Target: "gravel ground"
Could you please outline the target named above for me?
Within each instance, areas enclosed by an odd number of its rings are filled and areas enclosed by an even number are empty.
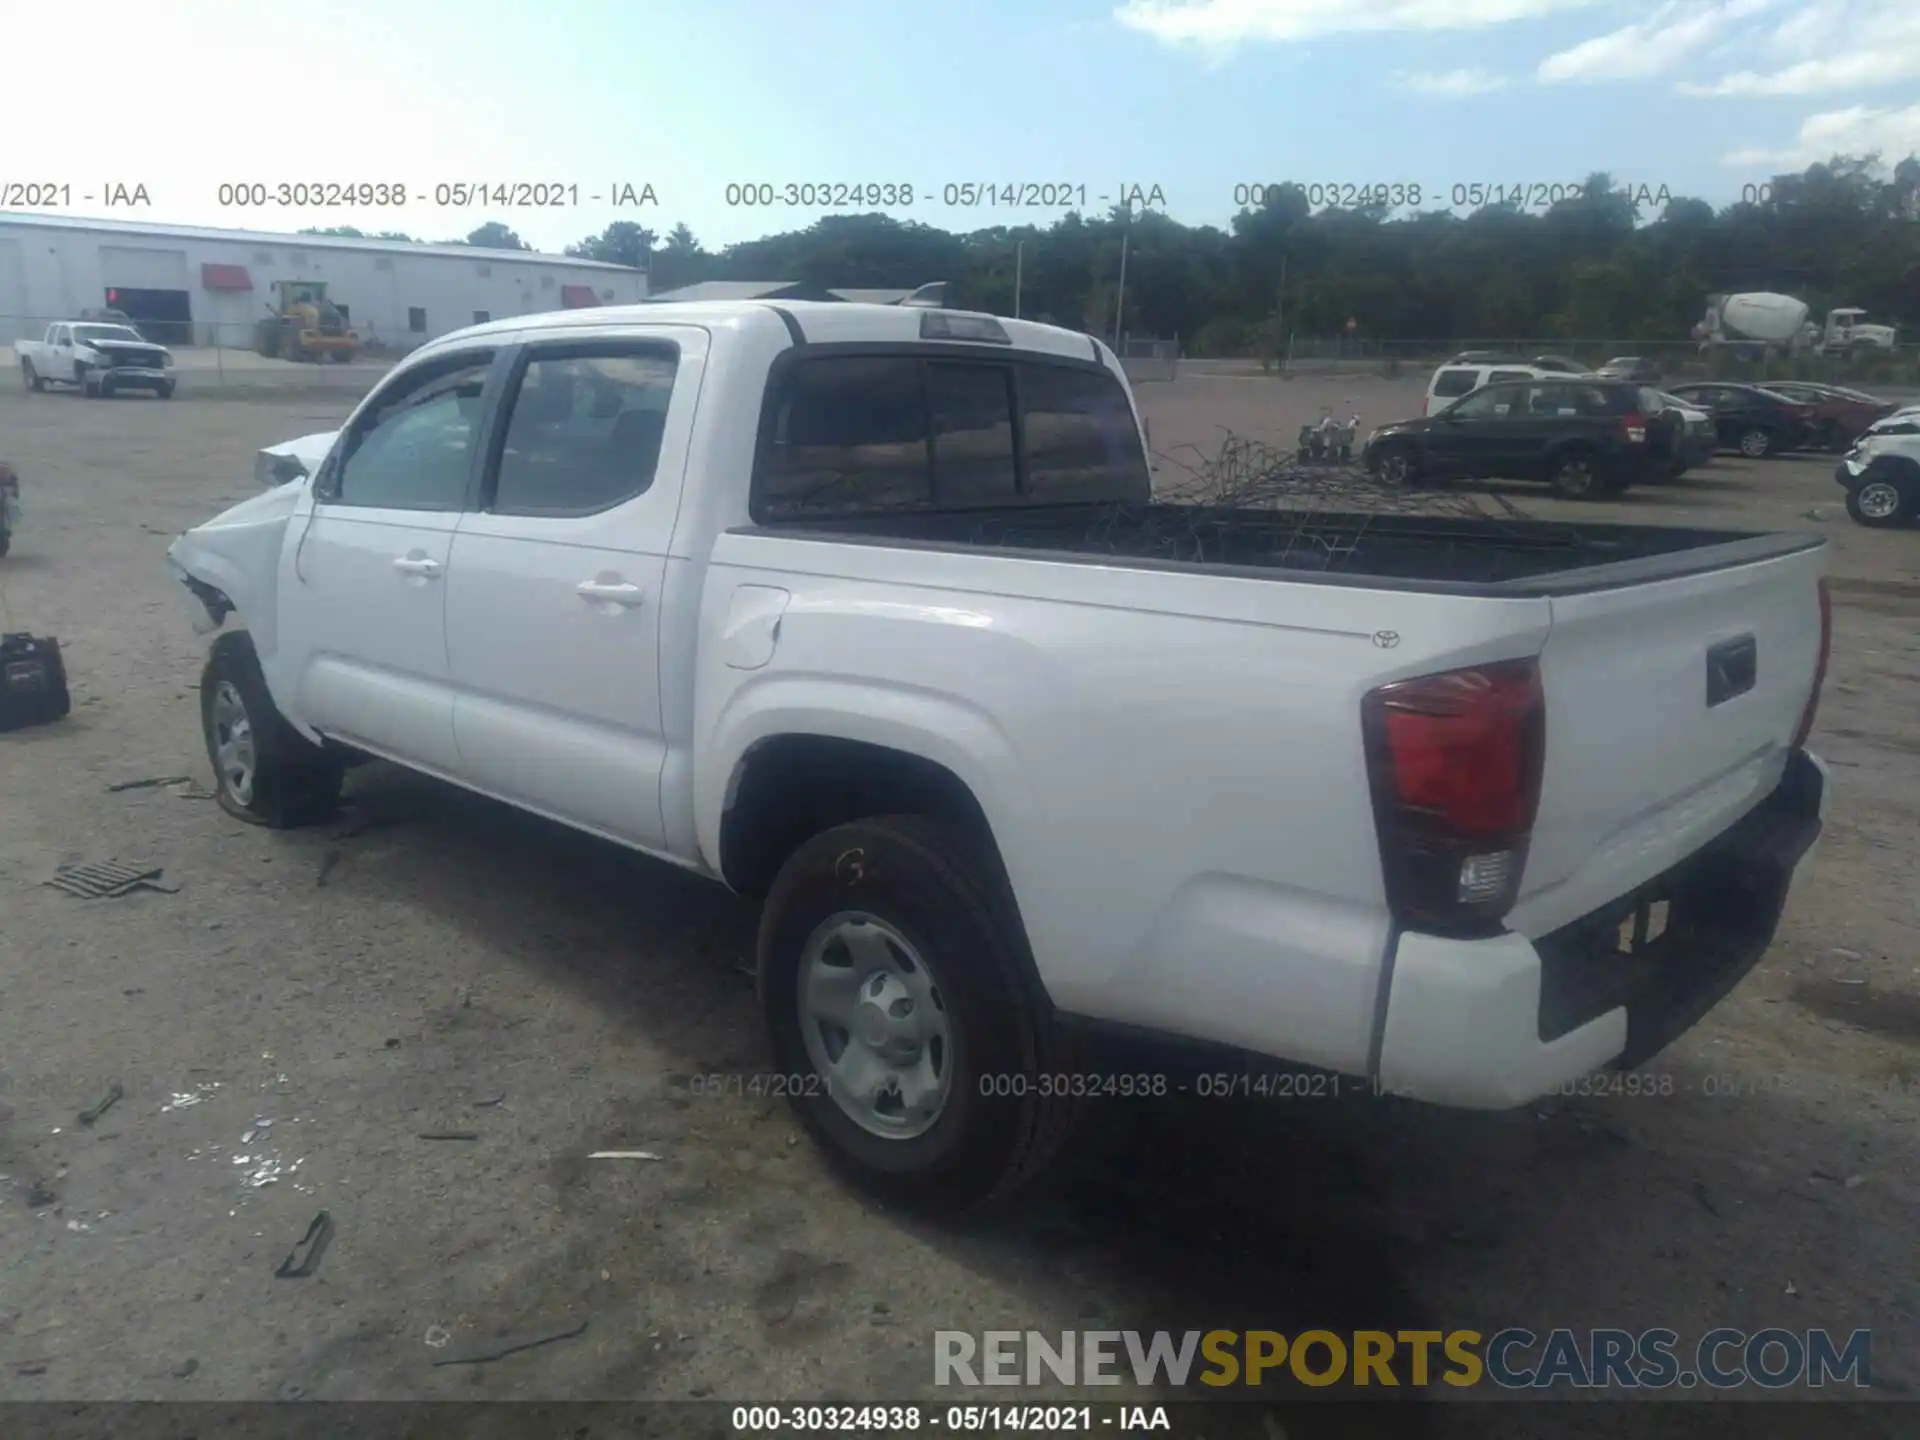
[[[87,401],[0,391],[0,451],[24,476],[27,524],[0,570],[10,627],[60,636],[77,700],[69,723],[0,737],[0,1393],[0,1399],[523,1398],[931,1398],[934,1329],[1672,1327],[1872,1328],[1876,1385],[1903,1395],[1920,1380],[1913,1221],[1920,1192],[1920,907],[1911,876],[1920,827],[1919,534],[1868,532],[1847,523],[1826,461],[1729,462],[1605,510],[1610,519],[1818,529],[1832,539],[1837,645],[1814,746],[1834,764],[1833,823],[1764,966],[1648,1071],[1667,1095],[1572,1099],[1500,1116],[1453,1115],[1385,1101],[1108,1102],[1043,1194],[994,1224],[938,1229],[875,1209],[834,1183],[779,1104],[739,1080],[764,1065],[746,964],[755,917],[721,889],[492,804],[377,766],[352,775],[347,813],[323,830],[275,834],[233,824],[194,786],[108,787],[155,776],[208,781],[193,690],[202,656],[161,564],[173,535],[246,494],[255,447],[338,422],[351,397]],[[1209,379],[1142,387],[1158,447],[1172,457],[1227,428],[1286,442],[1301,421],[1358,396],[1367,423],[1419,410],[1417,383]],[[162,866],[177,891],[82,902],[41,884],[62,861],[112,857]],[[453,1347],[586,1320],[581,1334],[489,1365],[434,1366]],[[276,1280],[273,1270],[322,1208],[338,1231],[312,1279]],[[1595,514],[1517,486],[1508,493],[1535,514]],[[75,1120],[114,1081],[125,1095],[91,1127]],[[662,1158],[593,1162],[590,1151],[628,1147]]]

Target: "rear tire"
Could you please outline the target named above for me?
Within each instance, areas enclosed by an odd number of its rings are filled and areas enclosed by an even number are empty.
[[[1003,874],[991,851],[954,827],[917,815],[867,818],[832,828],[804,843],[782,867],[765,902],[758,942],[759,993],[774,1061],[800,1122],[838,1170],[869,1193],[918,1209],[954,1213],[1004,1201],[1043,1172],[1067,1134],[1076,1105],[1047,1082],[1066,1075],[1069,1050],[1030,974],[1026,939]]]
[[[1776,444],[1773,434],[1764,428],[1756,426],[1742,432],[1738,441],[1738,449],[1743,456],[1750,459],[1762,459],[1771,454],[1775,448]]]
[[[1874,477],[1847,491],[1846,506],[1848,515],[1856,523],[1869,528],[1897,528],[1910,522],[1920,504],[1912,483]]]
[[[21,363],[23,382],[29,390],[35,393],[45,393],[48,383],[46,379],[38,374],[31,361],[23,357]]]
[[[288,724],[272,701],[250,635],[236,630],[216,638],[202,675],[200,693],[203,736],[214,773],[216,798],[222,809],[242,821],[270,828],[292,828],[325,819],[338,805],[343,767]]]

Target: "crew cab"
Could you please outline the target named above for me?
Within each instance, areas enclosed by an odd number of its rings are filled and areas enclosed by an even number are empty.
[[[52,384],[73,385],[89,397],[102,398],[124,390],[151,390],[165,400],[173,396],[176,382],[171,353],[163,346],[144,340],[137,331],[125,325],[99,322],[74,321],[49,324],[43,341],[16,341],[14,346],[24,384],[39,393]]]
[[[1465,478],[1497,478],[1545,481],[1567,498],[1590,499],[1617,495],[1638,480],[1662,478],[1672,473],[1684,450],[1684,414],[1641,386],[1584,377],[1546,375],[1527,381],[1507,381],[1485,386],[1427,416],[1388,424],[1371,434],[1362,452],[1366,466],[1388,483],[1397,486]]]
[[[338,802],[346,765],[379,756],[683,867],[762,901],[757,983],[773,1059],[804,1125],[840,1167],[883,1195],[949,1209],[1002,1197],[1041,1171],[1082,1100],[1120,1094],[1085,1058],[1121,1033],[1370,1079],[1384,1091],[1451,1107],[1512,1108],[1596,1068],[1639,1065],[1711,1007],[1763,954],[1826,809],[1825,769],[1805,749],[1828,653],[1823,538],[1682,529],[1193,506],[1154,499],[1140,419],[1118,359],[1097,339],[1048,326],[938,309],[747,301],[615,307],[502,320],[433,340],[391,370],[338,431],[263,453],[265,490],[175,540],[168,561],[199,631],[216,634],[200,683],[202,726],[220,805],[235,818],[277,828],[318,820]]]

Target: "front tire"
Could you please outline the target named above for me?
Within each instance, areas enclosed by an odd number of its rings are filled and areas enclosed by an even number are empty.
[[[1006,1199],[1041,1173],[1068,1132],[1074,1108],[1062,1061],[1068,1050],[1029,974],[1025,935],[997,861],[985,847],[953,827],[918,816],[885,816],[837,826],[804,843],[781,868],[764,907],[758,942],[759,993],[774,1060],[799,1119],[836,1168],[872,1194],[919,1209],[955,1213]]]
[[[156,385],[156,395],[163,400],[169,400],[173,398],[175,391],[175,383],[170,381]]]
[[[270,828],[292,828],[325,819],[337,807],[342,781],[342,766],[289,725],[272,701],[250,635],[232,631],[216,639],[202,674],[200,695],[204,742],[213,768],[217,803],[236,819]]]
[[[1565,498],[1579,500],[1599,498],[1611,491],[1597,456],[1583,452],[1561,455],[1554,460],[1549,482],[1555,492]]]
[[[1369,467],[1376,479],[1389,488],[1397,490],[1413,489],[1419,482],[1419,469],[1416,458],[1410,447],[1402,444],[1389,446],[1376,454]]]
[[[1745,457],[1751,459],[1762,459],[1772,453],[1775,447],[1775,440],[1771,432],[1761,427],[1756,426],[1747,429],[1739,435],[1738,446],[1739,452]]]
[[[1916,509],[1916,497],[1910,487],[1892,479],[1870,477],[1862,484],[1847,491],[1846,507],[1849,517],[1857,523],[1868,528],[1896,528],[1906,523]]]

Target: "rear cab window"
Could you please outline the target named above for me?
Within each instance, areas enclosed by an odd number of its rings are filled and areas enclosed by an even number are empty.
[[[1439,398],[1456,398],[1467,394],[1479,387],[1481,373],[1478,368],[1444,368],[1437,373],[1433,381],[1432,394]]]
[[[755,523],[907,513],[942,513],[994,507],[1149,501],[1151,484],[1144,447],[1125,391],[1111,371],[1028,355],[954,353],[923,347],[894,353],[804,354],[776,372],[770,385],[749,509]]]

